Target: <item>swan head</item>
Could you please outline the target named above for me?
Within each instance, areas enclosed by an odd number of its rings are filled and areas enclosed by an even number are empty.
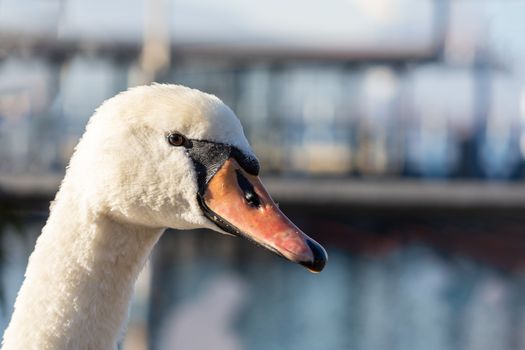
[[[62,187],[74,187],[79,203],[88,206],[88,211],[102,213],[124,222],[152,227],[185,229],[204,228],[245,237],[292,261],[299,263],[316,272],[322,270],[327,259],[326,251],[294,225],[277,207],[259,179],[259,163],[244,134],[241,124],[231,109],[215,96],[178,85],[155,84],[130,89],[104,102],[90,119],[85,133],[75,150]]]

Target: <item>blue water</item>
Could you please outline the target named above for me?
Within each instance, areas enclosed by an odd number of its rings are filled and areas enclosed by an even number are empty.
[[[201,231],[184,232],[168,231],[156,247],[151,264],[153,270],[149,309],[136,308],[147,302],[141,293],[136,297],[132,314],[133,322],[147,327],[149,350],[173,349],[283,350],[306,349],[341,350],[345,349],[368,350],[464,350],[525,349],[525,279],[520,270],[504,270],[461,255],[445,255],[428,245],[412,242],[401,244],[394,249],[357,253],[328,244],[330,259],[326,269],[320,274],[313,274],[243,240]],[[4,235],[3,244],[7,254],[3,276],[6,304],[1,327],[6,326],[17,289],[21,283],[27,257],[43,224],[44,219],[30,222],[24,226],[22,235],[10,233]]]
[[[153,303],[150,321],[152,349],[168,349],[166,338],[181,348],[248,349],[280,350],[299,349],[420,350],[483,349],[525,349],[525,339],[522,335],[525,324],[525,284],[520,272],[505,272],[460,256],[448,257],[423,244],[411,243],[381,254],[353,254],[329,245],[330,263],[323,272],[316,275],[254,247],[242,240],[228,239],[205,233],[196,238],[187,233],[168,233],[161,241],[155,260]],[[188,249],[199,252],[185,262],[177,255]]]

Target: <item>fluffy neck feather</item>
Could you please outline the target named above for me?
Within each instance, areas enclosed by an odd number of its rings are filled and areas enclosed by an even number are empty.
[[[44,229],[30,258],[24,283],[19,293],[10,325],[4,335],[3,349],[95,349],[99,350],[115,349],[124,322],[127,317],[128,309],[134,283],[152,248],[163,232],[159,229],[154,229],[119,223],[104,215],[98,215],[79,206],[72,194],[59,195]]]

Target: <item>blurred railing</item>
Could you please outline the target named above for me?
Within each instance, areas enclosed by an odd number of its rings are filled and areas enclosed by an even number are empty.
[[[171,69],[157,78],[161,81],[184,84],[216,94],[234,109],[243,123],[246,133],[262,162],[265,172],[292,175],[320,175],[327,176],[516,179],[523,175],[524,143],[525,135],[519,90],[511,75],[488,64],[460,67],[454,67],[438,61],[418,64],[405,62],[359,63],[265,62],[267,63],[186,59],[174,62]],[[95,56],[79,53],[66,60],[54,60],[37,57],[9,56],[0,62],[0,173],[8,175],[62,173],[75,143],[83,131],[88,118],[103,100],[126,88],[135,63],[134,57],[118,60],[112,56]]]

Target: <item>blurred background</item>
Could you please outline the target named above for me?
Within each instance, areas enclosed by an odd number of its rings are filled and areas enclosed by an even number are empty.
[[[219,96],[237,113],[261,162],[264,182],[292,220],[326,247],[330,255],[329,265],[320,275],[314,275],[240,239],[225,237],[206,231],[166,232],[138,281],[129,327],[121,349],[254,349],[463,350],[525,349],[525,184],[523,180],[525,164],[525,2],[516,0],[387,0],[269,1],[153,0],[0,0],[0,207],[1,307],[0,330],[7,326],[30,251],[48,215],[48,209],[68,161],[90,115],[103,100],[128,87],[155,81],[188,85]]]

